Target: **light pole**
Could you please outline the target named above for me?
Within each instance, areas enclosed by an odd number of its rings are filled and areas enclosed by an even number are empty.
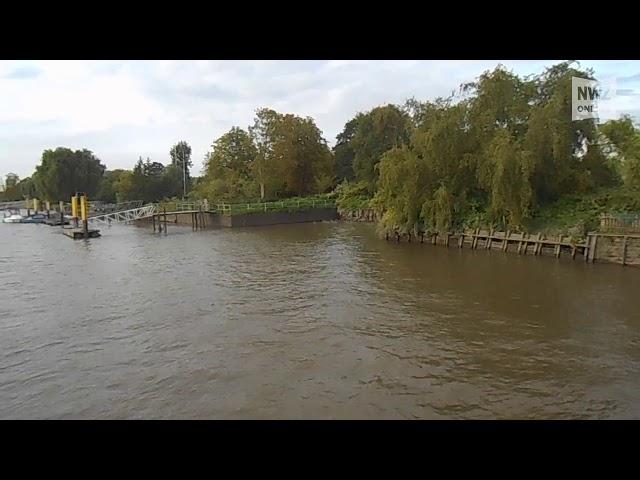
[[[186,194],[186,163],[184,158],[182,159],[183,167],[183,201],[185,200]]]

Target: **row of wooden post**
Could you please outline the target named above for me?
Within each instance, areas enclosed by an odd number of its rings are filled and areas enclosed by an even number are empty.
[[[206,219],[205,212],[201,209],[198,211],[191,212],[192,228],[193,230],[202,229],[206,228]]]
[[[157,230],[160,234],[163,230],[166,236],[167,232],[167,217],[166,206],[162,213],[152,215],[153,232],[156,233],[156,216],[157,218]],[[191,222],[193,230],[202,229],[206,228],[206,216],[204,210],[200,209],[199,211],[191,211]],[[178,223],[178,214],[183,212],[172,212],[175,216],[174,223]]]
[[[162,214],[156,214],[152,215],[153,232],[156,233],[156,216],[157,218],[157,224],[158,222],[157,230],[160,234],[163,230],[166,236],[167,232],[167,218],[166,207],[165,207]]]
[[[511,232],[509,229],[501,240],[500,248],[503,252],[507,252],[509,241],[518,241],[517,254],[526,254],[530,243],[534,243],[533,255],[542,255],[544,240],[539,232],[535,238],[528,237],[527,234],[523,234],[523,238],[511,240]],[[480,229],[478,228],[470,235],[463,233],[458,234],[458,247],[463,248],[465,236],[472,236],[471,249],[477,249],[479,239],[484,236],[480,234]],[[559,235],[557,242],[548,242],[554,244],[554,254],[556,258],[560,257],[562,242],[564,235]],[[491,249],[493,242],[498,239],[492,238],[495,232],[492,228],[487,237],[484,238],[485,242],[482,248]],[[437,244],[438,232],[430,233],[433,246]],[[571,257],[575,259],[578,247],[572,244]],[[446,233],[445,246],[449,246],[450,240],[452,233]],[[395,230],[394,235],[396,239],[396,243],[400,243],[401,234]],[[424,243],[424,237],[427,232],[419,232],[420,238],[420,243]],[[586,262],[588,257],[588,245],[584,247],[584,257]],[[412,236],[411,233],[407,233],[408,242],[411,243]],[[389,233],[385,233],[385,238],[389,241]]]

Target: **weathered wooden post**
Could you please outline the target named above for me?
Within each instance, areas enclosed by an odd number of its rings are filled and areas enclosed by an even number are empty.
[[[524,253],[526,254],[526,235],[528,235],[524,232],[522,232],[520,240],[518,246],[517,253],[520,254],[522,253],[522,248],[524,243],[525,251]]]
[[[156,227],[155,214],[152,214],[152,219],[153,233],[157,232],[156,231]]]
[[[559,235],[558,242],[555,249],[555,254],[556,258],[560,258],[562,239],[563,239],[563,235]]]
[[[501,248],[503,252],[507,252],[508,242],[511,233],[508,229],[504,236],[503,241],[502,248]]]
[[[167,233],[167,220],[166,211],[166,207],[167,206],[163,207],[164,219],[164,230],[165,236]]]
[[[622,262],[622,266],[626,265],[627,246],[627,242],[628,238],[627,236],[624,236],[623,243]]]

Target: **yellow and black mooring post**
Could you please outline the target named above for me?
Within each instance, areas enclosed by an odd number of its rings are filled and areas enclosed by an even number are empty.
[[[78,197],[79,196],[75,195],[71,197],[71,214],[73,223],[76,228],[78,227]]]
[[[85,194],[81,194],[80,199],[80,210],[82,221],[83,227],[83,231],[85,238],[89,238],[88,225],[88,220],[89,204],[87,196]]]

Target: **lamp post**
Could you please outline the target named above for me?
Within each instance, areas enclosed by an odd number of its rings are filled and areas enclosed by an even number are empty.
[[[184,158],[182,159],[183,167],[183,201],[185,200],[186,194],[186,162]]]

